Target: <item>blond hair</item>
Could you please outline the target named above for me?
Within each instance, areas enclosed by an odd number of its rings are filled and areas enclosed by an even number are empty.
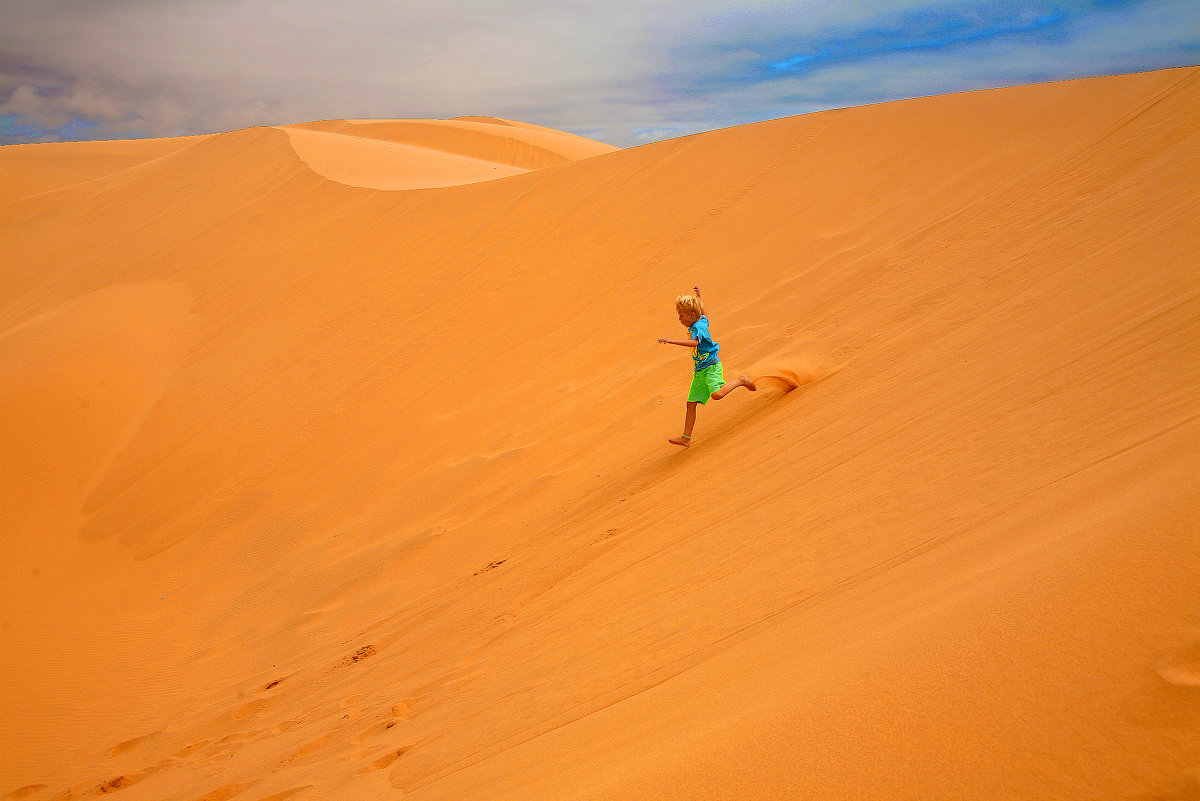
[[[687,311],[693,313],[699,317],[705,314],[704,307],[699,297],[692,295],[680,295],[675,300],[675,306],[678,312]]]

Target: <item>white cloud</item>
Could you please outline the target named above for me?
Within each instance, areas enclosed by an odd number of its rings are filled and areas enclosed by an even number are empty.
[[[879,22],[942,6],[971,10],[966,0],[876,0],[870,3],[685,0],[588,0],[467,0],[455,3],[409,0],[0,0],[0,116],[51,130],[81,119],[98,124],[88,135],[170,135],[341,117],[445,117],[471,114],[505,116],[588,134],[621,145],[838,105],[1024,81],[1028,75],[1078,75],[1154,68],[1197,51],[1195,27],[1189,52],[1186,16],[1196,20],[1195,0],[1107,3],[1113,13],[1082,14],[1071,38],[1054,43],[980,43],[956,52],[905,53],[847,60],[796,77],[744,74],[764,47],[819,40],[828,31],[868,32]]]

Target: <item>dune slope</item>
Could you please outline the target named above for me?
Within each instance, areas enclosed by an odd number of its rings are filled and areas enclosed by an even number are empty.
[[[150,140],[130,140],[59,143],[50,146],[39,144],[0,146],[0,167],[5,179],[0,189],[0,206],[30,195],[52,190],[106,176],[160,157],[195,142],[202,137],[179,137]]]
[[[438,146],[495,166],[500,152],[457,125],[505,127],[534,137],[508,150],[509,177],[437,188],[390,188],[423,143],[406,124],[361,121],[222,133],[78,182],[57,178],[0,208],[0,459],[4,480],[1,624],[0,799],[72,799],[119,792],[122,799],[740,799],[1186,799],[1200,790],[1200,272],[1200,70],[1193,68],[939,97],[795,117],[553,163],[531,162],[548,131],[501,121],[460,119]],[[745,371],[760,385],[701,408],[693,447],[674,449],[691,369],[687,351],[655,340],[682,335],[670,301],[699,284],[729,378]],[[343,166],[316,170],[301,139]]]
[[[434,188],[491,180],[610,152],[617,148],[578,136],[494,118],[470,118],[451,120],[346,120],[283,126],[295,150],[304,162],[320,175],[351,186],[389,190]]]

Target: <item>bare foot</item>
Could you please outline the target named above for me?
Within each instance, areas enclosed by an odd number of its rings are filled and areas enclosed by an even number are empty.
[[[685,448],[690,447],[690,437],[675,437],[668,440],[671,444],[674,444]]]
[[[738,387],[745,387],[752,392],[757,390],[755,382],[745,375],[742,375],[738,378],[725,384],[722,388],[712,395],[712,399],[716,400],[720,400]]]

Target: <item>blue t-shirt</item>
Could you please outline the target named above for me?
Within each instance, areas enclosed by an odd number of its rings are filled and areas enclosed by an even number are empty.
[[[693,349],[692,354],[695,365],[694,369],[698,372],[718,362],[719,345],[713,341],[709,332],[709,319],[705,316],[701,316],[688,330],[689,338],[697,341],[698,345]]]

